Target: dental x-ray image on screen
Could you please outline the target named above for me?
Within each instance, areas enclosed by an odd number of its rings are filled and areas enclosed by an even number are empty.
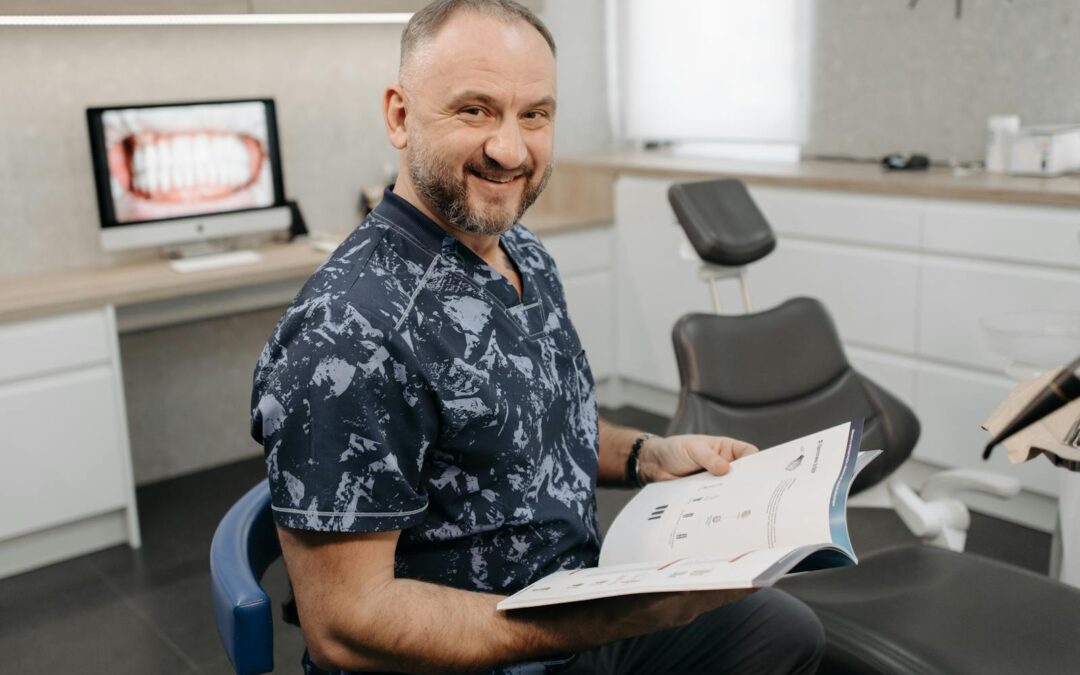
[[[277,164],[276,133],[272,102],[260,100],[96,109],[91,128],[99,134],[98,160],[99,197],[108,196],[107,208],[103,208],[103,225],[118,225],[216,213],[270,207],[281,203]],[[107,187],[99,183],[107,175]]]

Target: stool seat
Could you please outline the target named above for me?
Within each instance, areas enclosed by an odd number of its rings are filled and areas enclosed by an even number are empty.
[[[828,647],[821,674],[867,673],[916,675],[924,673],[976,674],[1005,673],[1061,673],[1080,668],[1080,591],[1040,575],[976,555],[920,545],[907,545],[880,551],[862,558],[858,566],[789,577],[777,585],[811,606],[825,625]]]

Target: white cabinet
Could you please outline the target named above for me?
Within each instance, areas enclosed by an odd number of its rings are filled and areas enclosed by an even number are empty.
[[[3,485],[0,491],[0,577],[125,541],[137,547],[139,538],[113,308],[108,308],[0,325],[0,461]]]
[[[614,325],[614,294],[611,271],[568,277],[563,280],[570,315],[586,353],[595,381],[601,381],[615,374],[615,357],[616,349]]]
[[[1007,360],[990,349],[982,333],[980,320],[1002,313],[1036,309],[1080,311],[1080,272],[1046,268],[929,256],[923,265],[922,306],[922,322],[920,328],[919,351],[929,358],[1001,373]]]
[[[51,317],[47,319],[0,325],[0,383],[7,382],[30,376],[59,372],[85,366],[109,362],[111,336],[108,332],[106,318],[100,310]]]
[[[763,187],[750,187],[749,191],[769,223],[778,234],[821,240],[832,240],[886,247],[915,249],[920,245],[921,233],[922,207],[918,200],[837,192]]]
[[[0,539],[23,534],[66,522],[124,507],[127,498],[119,433],[114,414],[118,403],[109,369],[103,365],[0,386],[0,429],[4,430],[0,444],[0,462],[4,467],[3,488],[0,492]]]
[[[916,409],[924,430],[914,455],[941,466],[991,468],[1018,477],[1029,490],[1056,495],[1058,483],[1054,468],[1042,461],[1019,467],[1008,466],[1002,451],[992,464],[982,464],[980,451],[988,438],[980,423],[1015,384],[1003,375],[1004,359],[988,350],[979,323],[982,318],[1007,311],[1050,309],[1080,310],[1080,209],[1007,205],[754,186],[750,192],[778,235],[776,251],[748,267],[749,290],[756,311],[799,295],[818,297],[831,312],[853,365]],[[675,394],[679,384],[670,336],[675,320],[688,312],[711,311],[705,284],[698,280],[695,265],[678,257],[679,246],[685,239],[666,198],[671,179],[625,174],[615,182],[618,376]],[[725,313],[742,311],[735,283],[724,285],[721,305]]]
[[[967,257],[1018,262],[1041,266],[1049,265],[1080,269],[1080,209],[983,204],[940,200],[926,203],[924,249]]]
[[[614,375],[616,346],[613,277],[613,227],[600,227],[543,236],[543,244],[555,260],[563,283],[570,315],[589,360],[594,379],[599,381]]]
[[[842,338],[847,342],[910,354],[915,351],[919,287],[919,260],[914,254],[828,243],[778,235],[778,244],[773,253],[749,267],[750,291],[756,310],[774,306],[792,297],[808,296],[820,299],[826,304]]]

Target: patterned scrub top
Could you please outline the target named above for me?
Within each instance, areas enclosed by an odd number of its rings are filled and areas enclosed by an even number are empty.
[[[340,532],[401,530],[396,552],[396,575],[463,589],[509,594],[554,571],[596,565],[600,545],[595,506],[598,441],[598,421],[594,382],[578,337],[569,319],[561,282],[553,260],[532,232],[518,224],[501,237],[502,246],[521,274],[523,300],[506,278],[389,188],[382,202],[313,275],[284,314],[259,358],[252,397],[251,433],[265,448],[275,522],[287,528]]]

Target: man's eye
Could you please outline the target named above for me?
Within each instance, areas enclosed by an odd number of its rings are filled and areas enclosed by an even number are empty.
[[[462,113],[468,116],[479,116],[484,113],[481,108],[473,106],[475,107],[469,107],[462,109]]]

